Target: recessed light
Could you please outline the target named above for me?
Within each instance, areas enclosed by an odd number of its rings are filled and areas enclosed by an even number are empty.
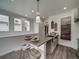
[[[11,0],[11,2],[14,2],[16,0]]]
[[[68,7],[64,7],[64,10],[68,9],[66,8]]]
[[[34,10],[32,10],[32,13],[34,13]]]

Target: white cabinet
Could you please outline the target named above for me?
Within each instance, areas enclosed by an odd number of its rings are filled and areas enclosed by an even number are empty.
[[[53,53],[58,43],[58,39],[54,38],[53,39],[47,42],[46,45],[46,55],[49,55]]]

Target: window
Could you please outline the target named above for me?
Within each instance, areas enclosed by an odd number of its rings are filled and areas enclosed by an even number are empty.
[[[30,31],[30,22],[27,20],[23,21],[25,22],[25,29],[26,31]]]
[[[14,19],[14,31],[22,31],[22,23],[21,19],[15,18]]]
[[[0,31],[9,31],[9,16],[1,15],[0,16]]]

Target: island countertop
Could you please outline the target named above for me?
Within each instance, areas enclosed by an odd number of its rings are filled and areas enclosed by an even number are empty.
[[[41,37],[43,36],[39,37],[39,41],[37,42],[26,41],[26,43],[29,43],[34,45],[38,47],[50,40],[56,38],[54,37]]]

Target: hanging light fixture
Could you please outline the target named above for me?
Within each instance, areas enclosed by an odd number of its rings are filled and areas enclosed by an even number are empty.
[[[39,1],[41,0],[37,0],[37,8],[36,19],[36,23],[40,23],[41,22],[40,18],[39,7]]]

